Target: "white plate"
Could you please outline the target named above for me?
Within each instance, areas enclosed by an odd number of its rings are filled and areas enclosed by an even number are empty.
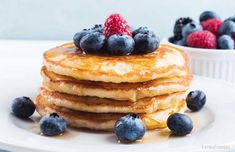
[[[233,148],[235,141],[235,135],[234,131],[235,125],[234,113],[235,103],[235,89],[231,86],[212,79],[199,77],[195,77],[192,87],[192,89],[200,89],[206,92],[208,99],[205,108],[199,112],[195,113],[186,112],[192,117],[194,124],[194,129],[191,135],[184,137],[176,137],[170,136],[168,130],[157,131],[157,130],[148,132],[144,137],[143,142],[139,142],[134,144],[118,144],[115,137],[112,133],[94,132],[79,130],[69,129],[67,133],[62,136],[56,137],[47,137],[40,135],[37,124],[37,114],[35,114],[32,120],[23,121],[13,116],[10,112],[10,103],[12,99],[18,96],[27,95],[34,97],[37,92],[37,87],[40,83],[39,76],[31,77],[26,80],[16,75],[2,81],[0,92],[4,92],[0,98],[1,102],[0,103],[1,110],[0,111],[0,148],[16,151],[54,151],[58,152],[79,151],[94,151],[98,152],[109,151],[135,151],[135,152],[148,150],[155,151],[175,151],[184,150],[193,151],[222,149],[226,150],[230,150]],[[32,76],[35,74],[30,74],[31,72],[26,73],[26,75]],[[7,85],[10,81],[12,85]]]
[[[189,136],[181,137],[174,137],[169,135],[169,131],[165,130],[157,130],[149,132],[145,135],[143,142],[139,142],[134,144],[118,144],[113,133],[91,132],[80,130],[69,129],[65,135],[58,137],[46,137],[39,134],[38,125],[33,121],[37,121],[37,115],[35,114],[32,120],[24,121],[14,117],[10,112],[10,106],[11,102],[15,97],[22,96],[29,96],[33,99],[36,95],[41,82],[40,74],[39,70],[41,65],[41,58],[40,54],[47,48],[54,46],[56,44],[47,42],[33,43],[28,42],[23,45],[7,43],[5,48],[0,50],[1,54],[4,50],[6,53],[5,57],[2,57],[0,61],[0,93],[0,149],[15,151],[26,151],[30,152],[35,151],[45,151],[49,152],[54,151],[58,152],[81,151],[86,151],[90,152],[94,151],[99,152],[110,151],[108,152],[119,151],[133,151],[137,152],[150,151],[156,152],[179,151],[198,151],[202,152],[227,151],[232,151],[235,147],[235,119],[234,115],[235,103],[235,87],[222,82],[206,78],[195,76],[191,90],[200,89],[206,92],[208,100],[205,107],[200,112],[194,113],[187,112],[192,118],[194,125],[194,130]],[[13,50],[16,50],[17,55],[11,55]],[[22,53],[18,51],[17,48],[21,48]],[[31,54],[28,53],[23,50],[28,50]],[[35,50],[35,55],[31,52]]]

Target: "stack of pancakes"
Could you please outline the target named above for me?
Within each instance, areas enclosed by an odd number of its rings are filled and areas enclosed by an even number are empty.
[[[67,122],[70,126],[81,128],[88,128],[98,130],[112,130],[117,119],[129,113],[135,113],[139,115],[148,129],[162,128],[166,126],[166,121],[169,115],[175,112],[184,112],[185,108],[185,96],[192,79],[192,75],[188,67],[188,61],[186,55],[179,49],[166,45],[161,45],[155,52],[142,55],[116,56],[102,56],[85,54],[75,47],[73,43],[69,43],[49,50],[44,53],[44,65],[41,70],[43,82],[40,92],[35,101],[37,110],[41,116],[55,112],[64,117]]]

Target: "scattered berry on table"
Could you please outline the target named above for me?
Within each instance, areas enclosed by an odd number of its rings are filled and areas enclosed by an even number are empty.
[[[212,11],[205,11],[203,12],[202,12],[199,18],[199,20],[200,22],[205,21],[209,19],[211,19],[215,18],[220,19],[220,16],[216,13]]]
[[[193,123],[190,117],[184,114],[179,113],[175,113],[171,115],[170,115],[167,120],[167,125],[168,127],[171,131],[173,135],[176,135],[181,136],[186,135],[190,133],[191,133],[191,132],[193,128]]]
[[[11,107],[12,111],[14,115],[20,118],[27,118],[31,116],[34,112],[35,110],[35,106],[33,102],[29,97],[26,97],[22,96],[24,97],[19,97],[14,99],[12,104]]]
[[[118,34],[125,34],[131,36],[132,36],[132,35],[129,25],[128,25],[126,20],[119,14],[113,14],[109,16],[106,20],[104,26],[103,32],[106,37],[110,37],[111,35]]]
[[[144,135],[146,131],[146,127],[140,118],[135,114],[129,114],[123,117],[122,117],[116,121],[114,130],[117,137],[121,142],[133,142],[142,138]]]
[[[217,43],[216,36],[212,33],[209,31],[198,31],[194,32],[188,35],[187,40],[187,44],[189,47],[202,48],[212,49],[216,49],[217,45]]]
[[[66,128],[67,128],[67,124],[63,117],[62,117],[55,113],[50,114],[46,115],[43,117],[42,118],[39,123],[42,134],[48,136],[52,136],[59,135],[65,132]]]
[[[190,110],[194,111],[198,111],[205,105],[206,101],[206,96],[204,92],[199,90],[194,90],[196,91],[191,91],[188,95],[186,99],[187,106]]]
[[[133,39],[133,38],[128,35],[124,34],[115,34],[111,36],[110,36],[107,41],[108,54],[113,55],[127,55],[133,52],[134,50],[135,43]]]

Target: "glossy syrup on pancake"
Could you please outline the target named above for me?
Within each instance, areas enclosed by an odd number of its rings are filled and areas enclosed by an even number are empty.
[[[177,102],[185,99],[185,92],[179,92],[167,95],[158,96],[149,98],[145,98],[141,99],[136,102],[124,101],[120,101],[111,99],[103,98],[81,96],[77,96],[53,91],[43,88],[41,88],[40,92],[40,96],[46,101],[57,106],[71,109],[81,111],[97,113],[151,113],[157,110],[164,109],[166,109],[172,106]]]
[[[162,45],[155,51],[151,53],[139,55],[113,56],[106,56],[86,54],[79,50],[72,43],[68,43],[44,52],[44,66],[41,71],[43,79],[43,84],[39,94],[35,102],[39,114],[43,116],[49,113],[55,112],[64,117],[67,122],[70,126],[81,128],[87,128],[97,130],[112,130],[117,119],[129,113],[137,113],[143,121],[148,130],[155,129],[165,128],[167,117],[174,112],[184,112],[185,108],[185,91],[188,89],[192,79],[192,75],[188,67],[188,60],[186,55],[180,50],[174,47],[167,45]]]
[[[115,123],[117,119],[127,114],[119,113],[93,113],[77,111],[72,110],[67,108],[59,107],[44,101],[44,99],[39,96],[38,96],[35,101],[38,113],[42,116],[46,115],[46,114],[55,112],[64,117],[64,118],[68,124],[69,125],[73,127],[82,128],[86,128],[96,130],[108,130],[113,131],[113,128]],[[149,114],[139,114],[139,115],[145,124],[148,130],[164,128],[166,127],[166,121],[169,115],[175,112],[179,112],[183,113],[185,110],[185,101],[183,100],[176,103],[173,107],[166,109],[157,111],[153,113]]]
[[[179,75],[185,75],[188,73],[184,70],[188,65],[188,60],[186,55],[180,50],[174,47],[167,45],[161,45],[155,52],[142,55],[113,56],[99,56],[80,53],[72,43],[68,43],[45,52],[44,55],[44,64],[48,70],[54,72],[58,74],[70,76],[79,79],[95,81],[111,82],[115,83],[128,82],[142,82],[164,77],[167,77]]]
[[[162,78],[149,81],[145,82],[131,83],[120,83],[100,82],[98,81],[96,82],[85,80],[76,79],[71,77],[57,74],[53,72],[47,70],[44,66],[41,71],[43,79],[43,85],[52,90],[64,93],[76,95],[81,96],[91,96],[103,98],[108,98],[118,100],[129,100],[134,102],[141,98],[158,96],[165,94],[170,94],[176,92],[186,91],[189,87],[192,80],[192,74],[188,69],[188,74],[185,76],[178,76],[166,78]]]

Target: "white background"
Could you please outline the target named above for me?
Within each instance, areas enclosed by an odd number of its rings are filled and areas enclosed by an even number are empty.
[[[143,25],[149,26],[151,28],[162,38],[171,35],[174,22],[178,17],[190,16],[197,20],[200,13],[205,10],[212,10],[218,12],[223,18],[235,15],[235,0],[0,0],[0,39],[45,39],[50,40],[57,39],[68,40],[72,39],[74,33],[84,28],[88,28],[96,23],[103,23],[106,17],[112,13],[121,13],[128,21],[132,25],[137,27]]]

